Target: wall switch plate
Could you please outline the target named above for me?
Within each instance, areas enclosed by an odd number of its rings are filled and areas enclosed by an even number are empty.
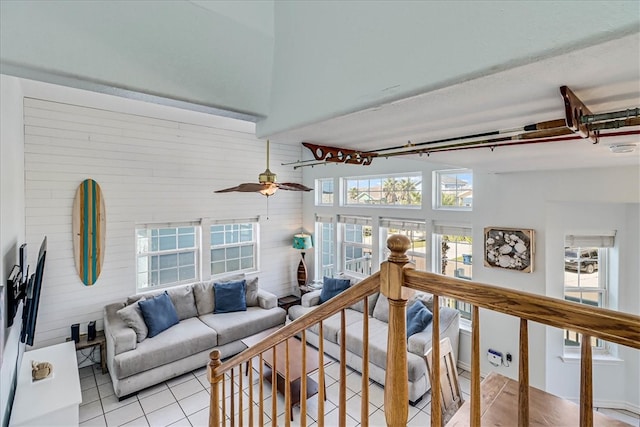
[[[488,361],[493,365],[496,366],[500,366],[502,363],[502,353],[498,351],[490,349],[488,349],[487,354]]]

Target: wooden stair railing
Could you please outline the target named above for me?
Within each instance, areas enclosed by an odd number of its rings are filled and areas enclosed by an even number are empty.
[[[405,270],[403,285],[415,290],[434,294],[434,332],[436,329],[437,295],[456,299],[472,304],[471,407],[471,425],[480,425],[480,369],[479,308],[487,309],[520,318],[519,371],[518,426],[529,426],[528,320],[545,325],[563,329],[569,329],[582,335],[581,353],[580,426],[593,426],[591,337],[595,337],[612,343],[640,349],[640,316],[610,310],[491,285],[453,278],[437,274],[409,270]],[[440,406],[438,393],[432,387],[432,425],[440,425]],[[439,343],[434,333],[432,354],[434,358],[440,357]],[[431,383],[439,384],[437,376],[432,375]]]
[[[260,342],[224,362],[220,361],[220,352],[214,349],[209,356],[211,360],[208,366],[208,376],[211,386],[209,426],[217,426],[236,425],[236,417],[240,426],[254,425],[254,404],[252,370],[251,361],[257,357],[259,361],[259,386],[260,394],[257,401],[258,425],[265,425],[263,414],[263,355],[270,351],[274,368],[276,364],[276,346],[283,343],[286,347],[285,380],[288,384],[289,357],[301,357],[302,372],[306,372],[306,356],[302,355],[290,355],[288,348],[288,339],[298,336],[306,343],[305,331],[317,323],[319,327],[318,370],[318,425],[324,425],[324,394],[325,386],[324,371],[323,330],[322,321],[335,314],[342,313],[341,334],[343,338],[342,351],[347,351],[344,339],[346,335],[345,309],[364,299],[364,313],[368,313],[368,297],[380,290],[380,274],[376,273],[354,286],[273,333]],[[235,372],[238,372],[239,393],[242,397],[242,367],[248,363],[249,387],[249,419],[245,421],[242,414],[244,407],[243,399],[238,399],[236,412],[234,384]],[[343,426],[346,419],[346,357],[342,356],[340,363],[340,389],[339,418]],[[271,416],[272,420],[277,420],[277,386],[276,369],[272,369],[272,401]],[[301,384],[300,415],[300,426],[306,425],[306,384]],[[291,421],[290,404],[291,399],[289,387],[285,387],[285,425],[289,426]],[[367,425],[368,411],[368,399],[362,398],[362,416],[361,425]],[[368,375],[363,372],[362,384],[364,398],[368,392]],[[368,341],[364,343],[363,365],[368,368]],[[225,395],[227,373],[231,375],[230,384],[230,396]],[[363,315],[365,335],[368,338],[368,316]],[[301,383],[307,383],[306,375],[301,375]],[[227,414],[227,401],[229,401],[230,414]],[[306,346],[302,345],[302,353],[306,352]]]
[[[389,259],[381,264],[380,271],[270,335],[262,341],[223,363],[217,350],[211,351],[208,375],[211,386],[209,426],[226,426],[228,416],[231,427],[235,426],[234,376],[236,371],[242,397],[242,365],[248,362],[249,400],[249,421],[245,424],[242,413],[244,408],[243,398],[238,399],[239,412],[237,418],[241,426],[254,424],[253,382],[251,361],[258,356],[259,372],[258,425],[264,425],[263,366],[263,355],[269,351],[276,367],[276,346],[282,343],[287,347],[285,377],[289,376],[288,369],[290,358],[288,339],[299,335],[305,344],[307,329],[318,323],[319,333],[318,349],[319,369],[318,426],[324,426],[324,381],[323,320],[341,312],[341,348],[338,421],[341,426],[346,424],[346,332],[345,309],[362,300],[365,306],[363,318],[363,355],[361,425],[368,426],[368,297],[379,290],[389,301],[389,321],[384,406],[387,426],[406,426],[408,413],[407,345],[406,332],[406,305],[409,297],[415,290],[434,294],[432,360],[440,360],[439,312],[439,296],[451,298],[472,304],[472,317],[470,425],[479,427],[481,418],[479,308],[486,309],[520,318],[518,426],[529,426],[528,320],[545,325],[574,331],[582,335],[580,426],[593,426],[591,337],[640,350],[640,316],[633,315],[481,283],[413,270],[406,255],[410,242],[405,236],[393,235],[386,242],[391,252]],[[439,387],[432,387],[431,405],[431,426],[441,426],[442,420]],[[272,369],[272,425],[277,425],[276,372]],[[300,426],[306,425],[306,396],[301,395],[300,403],[301,409]],[[440,369],[432,369],[430,384],[440,384]],[[290,405],[286,405],[284,423],[288,427],[291,419]],[[230,373],[230,397],[226,396],[225,376]],[[285,402],[290,402],[291,397],[288,386],[285,393]],[[304,344],[302,350],[303,373],[306,360]],[[227,415],[227,399],[232,414]],[[306,381],[306,376],[302,374],[301,381]]]

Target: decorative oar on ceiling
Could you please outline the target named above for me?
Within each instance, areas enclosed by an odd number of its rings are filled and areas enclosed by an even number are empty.
[[[240,192],[256,192],[268,197],[274,195],[278,189],[290,191],[311,191],[312,189],[301,184],[295,183],[277,183],[276,180],[277,179],[276,174],[272,173],[269,168],[269,142],[267,139],[267,167],[265,171],[259,174],[258,183],[243,183],[233,187],[215,191],[215,193]]]
[[[320,145],[308,142],[301,143],[312,152],[314,159],[289,163],[285,165],[293,165],[294,169],[329,163],[337,163],[354,164],[366,166],[371,164],[374,159],[417,154],[421,156],[440,152],[487,148],[492,151],[498,147],[514,146],[527,144],[548,143],[579,139],[590,139],[595,145],[601,137],[614,137],[640,134],[640,130],[617,131],[618,128],[640,126],[640,107],[630,108],[626,110],[595,114],[565,85],[559,88],[564,102],[565,118],[531,124],[511,129],[495,130],[473,134],[414,143],[410,141],[405,144],[364,151]],[[619,147],[633,151],[635,144],[628,144]],[[612,128],[615,132],[603,132]]]

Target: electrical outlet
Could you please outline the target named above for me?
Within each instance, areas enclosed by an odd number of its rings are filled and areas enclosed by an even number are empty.
[[[492,349],[488,349],[487,354],[488,361],[493,365],[496,366],[500,366],[502,363],[502,358],[503,356],[501,352]]]
[[[506,353],[506,361],[508,362],[512,362],[512,357],[511,353]]]

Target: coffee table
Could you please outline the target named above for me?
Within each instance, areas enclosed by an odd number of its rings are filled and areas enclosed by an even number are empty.
[[[302,347],[304,344],[297,338],[288,338],[289,354],[289,375],[290,411],[292,421],[293,419],[293,406],[300,403],[300,397],[301,379],[303,374],[302,369]],[[306,359],[305,374],[307,377],[307,388],[306,397],[309,398],[318,393],[318,384],[308,375],[319,368],[318,359],[319,354],[317,350],[309,345],[306,345]],[[287,386],[285,377],[286,361],[286,348],[285,341],[275,347],[276,359],[276,366],[275,366],[277,381],[276,387],[278,392],[284,396]],[[273,358],[273,350],[271,349],[263,353],[263,361],[265,365],[265,369],[263,369],[263,379],[270,383],[272,380]],[[256,344],[261,341],[279,328],[274,328],[241,340],[246,345],[249,347]]]

